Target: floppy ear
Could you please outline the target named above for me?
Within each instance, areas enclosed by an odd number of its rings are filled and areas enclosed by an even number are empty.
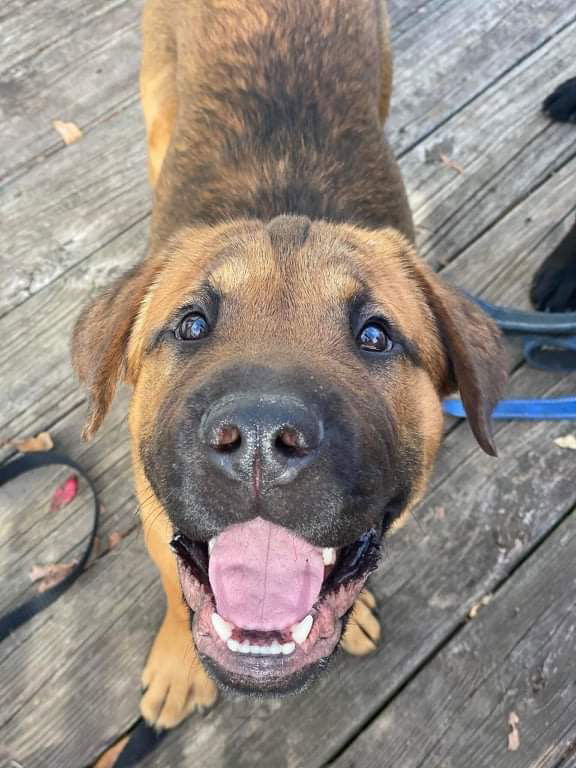
[[[88,390],[89,400],[89,416],[82,433],[83,439],[89,439],[100,426],[112,401],[118,382],[126,377],[127,367],[127,348],[133,326],[146,293],[158,270],[158,262],[147,260],[132,268],[89,304],[85,308],[75,324],[72,340],[72,358],[74,367],[80,381]]]
[[[447,379],[442,383],[442,396],[447,395],[459,389],[472,431],[483,450],[490,455],[497,455],[492,432],[491,413],[504,392],[507,379],[506,357],[501,334],[493,320],[471,301],[445,283],[424,264],[418,264],[418,274],[428,303],[434,314],[449,363]]]

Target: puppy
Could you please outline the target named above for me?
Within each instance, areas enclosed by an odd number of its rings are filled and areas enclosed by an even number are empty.
[[[493,323],[477,308],[434,275],[416,256],[412,221],[400,173],[383,133],[389,104],[392,70],[385,5],[377,0],[148,0],[144,13],[141,85],[154,203],[148,256],[84,309],[72,338],[74,365],[91,399],[86,438],[99,428],[121,379],[133,388],[129,414],[135,481],[147,547],[160,572],[168,607],[144,671],[143,715],[159,727],[173,727],[192,709],[209,707],[217,696],[213,680],[236,691],[274,695],[301,689],[324,668],[340,643],[348,616],[357,605],[342,645],[353,654],[371,649],[379,631],[370,594],[361,590],[377,563],[382,536],[401,523],[423,494],[442,436],[441,399],[459,387],[475,437],[486,452],[494,454],[489,416],[505,385],[505,363],[499,334]]]
[[[533,306],[538,310],[555,312],[576,311],[576,220],[572,228],[534,274],[530,296]],[[576,123],[576,78],[572,78],[559,85],[545,100],[542,106],[542,111],[554,121]]]

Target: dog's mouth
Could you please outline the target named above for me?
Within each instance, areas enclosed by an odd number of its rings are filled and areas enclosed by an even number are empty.
[[[316,547],[286,528],[256,518],[248,522],[230,526],[207,543],[192,541],[181,533],[176,533],[171,545],[177,556],[180,580],[184,598],[194,615],[192,627],[197,650],[216,679],[227,687],[245,692],[277,694],[300,690],[325,663],[337,647],[346,619],[370,572],[376,568],[380,551],[380,534],[375,530],[368,531],[351,545],[340,548]]]

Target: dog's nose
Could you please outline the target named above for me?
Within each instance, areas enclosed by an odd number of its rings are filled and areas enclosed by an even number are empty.
[[[235,398],[227,398],[209,409],[201,428],[203,440],[207,448],[210,461],[230,478],[251,483],[256,492],[271,486],[287,483],[294,479],[302,469],[313,461],[317,455],[323,436],[322,421],[302,402],[294,396],[243,396]]]

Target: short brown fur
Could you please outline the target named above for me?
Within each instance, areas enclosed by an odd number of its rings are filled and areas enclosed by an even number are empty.
[[[73,353],[76,369],[90,392],[91,411],[85,434],[89,437],[101,423],[119,380],[126,378],[134,389],[129,415],[136,486],[147,547],[162,576],[168,610],[144,671],[143,716],[159,727],[172,727],[191,711],[212,706],[217,690],[200,665],[188,627],[188,611],[181,594],[175,559],[168,546],[173,527],[145,475],[139,444],[155,429],[155,415],[178,370],[174,359],[167,351],[148,352],[152,337],[204,282],[209,281],[227,300],[239,342],[199,356],[188,376],[196,382],[240,355],[284,365],[283,356],[296,355],[327,372],[334,381],[385,394],[398,429],[408,442],[418,435],[419,468],[407,504],[393,524],[399,524],[422,495],[443,433],[440,398],[459,385],[481,445],[493,452],[488,420],[505,378],[496,328],[474,307],[438,280],[415,256],[411,216],[397,165],[381,131],[389,110],[392,70],[385,3],[361,0],[149,0],[144,11],[141,93],[147,128],[149,171],[155,197],[149,258],[88,307],[76,326]],[[338,351],[321,355],[306,330],[323,329],[334,307],[353,298],[365,284],[407,339],[412,340],[419,364],[398,363],[385,383],[375,382],[360,363]],[[372,651],[380,635],[372,596],[366,591],[360,598],[342,645],[352,655]],[[286,304],[306,309],[306,325],[290,324]],[[341,334],[335,330],[331,349],[340,350]],[[284,339],[280,358],[274,341]],[[181,676],[182,663],[188,664],[189,676]],[[299,218],[274,219],[283,214]]]

